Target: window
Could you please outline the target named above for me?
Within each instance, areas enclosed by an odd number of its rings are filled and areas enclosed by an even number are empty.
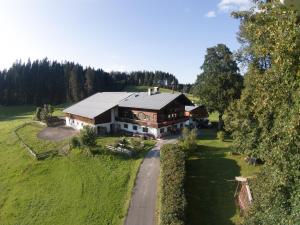
[[[161,128],[160,131],[161,134],[165,132],[165,129],[163,128]]]
[[[128,129],[128,124],[124,124],[124,128],[127,129]]]
[[[132,128],[134,129],[132,130],[137,130],[137,126],[135,125],[134,124]]]
[[[183,128],[183,123],[181,123],[180,126],[180,128]]]
[[[148,128],[147,127],[143,127],[142,131],[146,133],[148,133]]]

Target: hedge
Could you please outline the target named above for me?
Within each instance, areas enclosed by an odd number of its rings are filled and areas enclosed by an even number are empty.
[[[177,145],[171,144],[166,144],[161,149],[161,200],[160,223],[162,225],[184,225],[185,220],[185,216],[186,200],[184,191],[185,173],[185,154],[183,150]]]

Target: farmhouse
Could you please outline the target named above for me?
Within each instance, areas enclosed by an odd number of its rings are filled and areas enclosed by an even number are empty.
[[[165,136],[173,131],[183,128],[185,123],[189,118],[185,116],[185,105],[193,105],[191,101],[183,94],[179,93],[160,93],[158,88],[150,89],[146,92],[133,93],[125,92],[104,92],[95,94],[72,106],[64,110],[66,117],[66,125],[77,129],[81,129],[86,125],[95,127],[98,134],[111,133],[122,131],[147,135],[152,136],[156,138]]]

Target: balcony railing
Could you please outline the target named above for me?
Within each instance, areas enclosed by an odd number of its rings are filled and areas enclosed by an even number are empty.
[[[131,118],[115,117],[116,121],[128,123],[138,124],[144,126],[152,127],[157,128],[168,126],[172,126],[171,125],[187,121],[188,119],[188,117],[179,118],[171,120],[168,120],[163,122],[159,122],[159,123],[151,121],[143,120],[129,119]]]

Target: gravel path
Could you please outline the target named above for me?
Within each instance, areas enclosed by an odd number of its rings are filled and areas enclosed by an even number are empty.
[[[62,126],[58,126],[60,127],[47,127],[37,134],[37,137],[41,139],[53,141],[60,141],[78,134],[78,131],[70,127]]]

